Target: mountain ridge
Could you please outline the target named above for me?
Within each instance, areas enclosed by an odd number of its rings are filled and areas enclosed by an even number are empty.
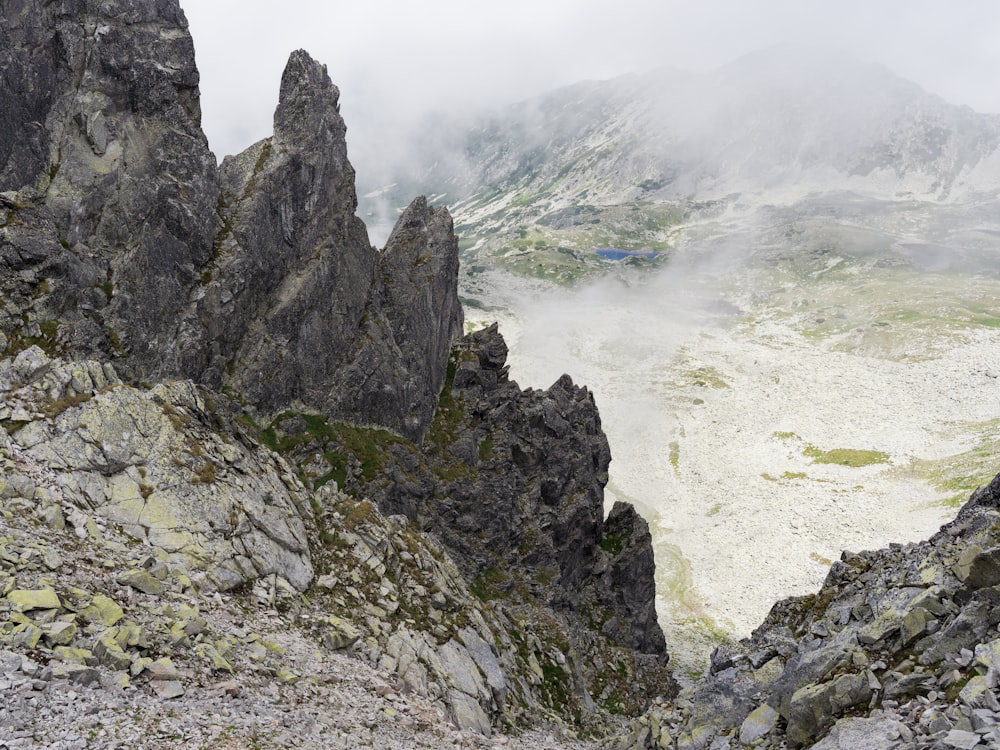
[[[638,714],[657,693],[675,689],[653,605],[652,552],[640,518],[617,509],[612,550],[602,548],[606,442],[590,394],[568,382],[536,398],[545,403],[543,423],[522,413],[536,408],[514,385],[497,394],[490,407],[523,427],[508,438],[500,416],[480,439],[558,457],[580,497],[546,482],[537,466],[523,467],[522,502],[543,501],[558,525],[535,521],[524,550],[538,547],[530,566],[516,559],[509,569],[524,585],[513,592],[478,585],[484,565],[455,565],[463,538],[488,547],[506,532],[480,523],[490,508],[470,503],[459,517],[436,518],[434,508],[376,508],[357,479],[408,482],[447,480],[430,495],[437,501],[490,475],[497,486],[510,471],[510,458],[492,460],[455,430],[479,405],[453,381],[482,355],[496,378],[507,350],[494,329],[483,346],[463,336],[463,310],[457,294],[458,248],[450,212],[416,197],[402,213],[383,250],[372,247],[360,218],[337,89],[324,66],[299,49],[290,55],[282,77],[272,136],[217,165],[201,132],[197,67],[184,13],[176,0],[79,0],[59,4],[33,0],[10,7],[2,33],[10,69],[0,92],[20,121],[0,135],[0,362],[3,543],[45,557],[3,558],[0,647],[8,687],[27,675],[43,694],[49,714],[66,710],[59,696],[74,684],[148,695],[154,714],[170,714],[170,700],[194,707],[217,675],[232,674],[259,702],[267,691],[318,681],[309,665],[280,664],[281,649],[264,647],[256,622],[271,610],[299,647],[352,654],[462,729],[480,734],[543,722],[599,728],[615,722],[614,712]],[[29,728],[26,738],[52,738],[30,707],[19,704],[10,721]],[[207,624],[247,607],[242,636]],[[606,610],[599,622],[577,606],[584,590]],[[156,744],[124,722],[117,726],[137,744]],[[430,518],[443,533],[450,550],[419,525]],[[379,471],[393,456],[403,463],[392,479]],[[624,566],[634,581],[603,573]]]
[[[467,265],[500,266],[516,272],[570,281],[616,268],[594,257],[593,249],[605,247],[669,252],[684,242],[689,230],[723,213],[748,217],[771,206],[792,207],[826,193],[845,192],[880,200],[890,197],[900,205],[884,205],[885,220],[896,222],[914,200],[946,224],[956,223],[950,213],[970,204],[996,205],[1000,160],[1000,116],[975,113],[968,107],[953,106],[882,67],[828,54],[783,47],[756,52],[711,72],[695,74],[666,70],[568,86],[494,112],[458,121],[439,118],[432,125],[449,136],[420,134],[417,140],[427,157],[384,178],[403,189],[446,195],[455,213]],[[378,214],[396,202],[391,191],[363,202],[363,210]]]

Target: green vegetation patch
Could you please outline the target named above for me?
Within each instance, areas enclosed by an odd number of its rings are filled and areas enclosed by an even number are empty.
[[[495,456],[492,435],[488,434],[484,438],[478,445],[478,453],[480,461],[486,461],[491,459]]]
[[[841,465],[856,468],[872,465],[889,463],[890,459],[888,454],[881,451],[857,449],[839,448],[828,450],[823,450],[810,444],[803,448],[803,455],[813,459],[813,463]]]
[[[476,236],[478,241],[461,249],[466,268],[496,266],[516,274],[567,285],[627,268],[652,269],[661,267],[670,254],[683,217],[683,211],[678,205],[646,201],[607,206],[597,206],[578,203],[554,209],[552,186],[540,191],[522,192],[508,207],[481,220],[458,228],[463,236]],[[595,251],[602,248],[656,252],[654,257],[636,256],[616,262],[598,256]]]
[[[454,442],[458,436],[458,431],[465,417],[465,412],[452,390],[455,376],[459,361],[459,353],[453,351],[447,366],[445,381],[442,388],[434,418],[428,430],[427,438],[438,447],[442,448]]]
[[[759,475],[767,481],[778,482],[781,480],[791,480],[808,479],[808,475],[804,472],[797,472],[785,471],[780,477],[776,477],[766,472]]]
[[[993,274],[975,274],[952,270],[935,272],[915,268],[906,263],[884,264],[876,260],[885,251],[872,246],[871,254],[850,255],[861,246],[847,236],[835,249],[842,262],[832,266],[833,256],[804,253],[797,260],[785,256],[755,270],[757,288],[768,289],[763,306],[757,310],[758,320],[785,320],[806,339],[836,350],[901,361],[917,361],[936,357],[973,330],[1000,328],[1000,308],[996,305],[1000,283]]]
[[[571,695],[572,689],[567,671],[560,665],[552,662],[541,663],[541,669],[543,674],[541,687],[546,703],[551,706],[572,706]]]
[[[997,457],[1000,453],[1000,418],[986,422],[967,426],[975,437],[975,444],[970,450],[957,454],[934,460],[923,460],[914,462],[914,471],[938,491],[947,494],[942,503],[950,507],[957,507],[963,504],[975,489],[990,482],[997,472]]]
[[[811,458],[813,463],[838,465],[856,468],[872,465],[890,463],[890,457],[888,453],[882,451],[862,449],[840,448],[825,450],[812,444],[805,444],[801,451],[803,456]],[[795,441],[801,445],[802,440],[796,433],[788,431],[776,431],[771,434],[774,439],[785,441]],[[780,478],[785,480],[808,479],[807,473],[785,471]],[[769,474],[760,475],[770,481],[779,481],[776,477]]]
[[[445,382],[440,393],[438,405],[432,422],[425,437],[425,443],[434,459],[429,466],[436,475],[445,482],[451,482],[475,476],[476,468],[454,457],[448,448],[458,439],[460,430],[466,419],[466,411],[460,397],[456,397],[453,391],[454,378],[460,361],[466,357],[477,357],[473,352],[453,350],[447,368]],[[488,434],[478,445],[479,460],[487,460],[493,456],[494,450],[492,439]]]
[[[725,381],[720,372],[714,368],[709,366],[698,367],[687,371],[684,376],[686,381],[692,385],[700,387],[719,389],[730,388],[729,384]]]
[[[470,591],[482,601],[486,601],[503,597],[510,583],[510,577],[508,573],[496,568],[487,568],[479,573],[470,585]]]
[[[322,415],[286,411],[279,415],[266,426],[260,426],[248,415],[244,415],[243,421],[255,429],[261,442],[273,450],[294,460],[299,453],[319,449],[330,470],[318,477],[301,477],[316,489],[332,480],[340,487],[345,487],[351,456],[359,462],[362,477],[369,482],[375,479],[384,468],[386,451],[393,445],[413,446],[410,441],[383,428],[360,426],[332,420]]]
[[[602,536],[599,545],[605,551],[614,556],[619,555],[630,537],[626,534],[607,534]]]
[[[22,318],[22,328],[7,333],[7,344],[3,354],[13,356],[33,346],[39,346],[49,357],[57,357],[64,349],[58,340],[59,321],[55,320],[38,321],[38,335],[31,335],[27,332],[30,327],[27,313],[23,313]]]

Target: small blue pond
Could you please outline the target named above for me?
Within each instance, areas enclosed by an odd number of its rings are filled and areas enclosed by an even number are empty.
[[[600,248],[595,250],[596,254],[604,258],[615,261],[619,261],[628,257],[639,256],[637,257],[651,258],[657,255],[659,251],[651,250],[630,250],[615,248]]]

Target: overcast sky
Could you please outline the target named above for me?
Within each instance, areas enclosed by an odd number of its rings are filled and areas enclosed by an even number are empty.
[[[489,3],[472,0],[284,0],[278,3],[255,0],[181,0],[189,20],[201,73],[203,123],[213,149],[220,158],[270,134],[280,76],[290,50],[303,47],[326,66],[341,91],[341,108],[348,125],[348,147],[359,170],[357,155],[372,150],[352,147],[366,138],[391,139],[430,109],[460,110],[510,103],[561,85],[667,65],[688,70],[709,70],[755,49],[791,41],[832,47],[867,61],[880,62],[947,100],[986,112],[1000,112],[1000,2],[996,0],[638,0],[509,0]]]

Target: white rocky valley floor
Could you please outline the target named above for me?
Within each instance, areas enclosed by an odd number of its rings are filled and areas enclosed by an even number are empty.
[[[695,674],[719,638],[747,636],[778,598],[814,592],[844,548],[855,551],[926,538],[954,516],[955,508],[942,502],[947,495],[930,482],[937,461],[969,451],[995,431],[1000,411],[1000,330],[987,326],[941,326],[938,330],[870,327],[813,336],[811,310],[795,314],[779,308],[783,301],[731,293],[725,296],[738,304],[712,302],[713,289],[674,283],[627,289],[611,283],[575,290],[540,290],[530,282],[505,277],[486,286],[489,312],[466,311],[470,321],[497,317],[510,347],[511,376],[523,386],[546,387],[565,371],[594,392],[613,453],[607,507],[617,498],[632,501],[651,522],[658,567],[658,608],[677,667]],[[822,463],[824,456],[860,464]]]

